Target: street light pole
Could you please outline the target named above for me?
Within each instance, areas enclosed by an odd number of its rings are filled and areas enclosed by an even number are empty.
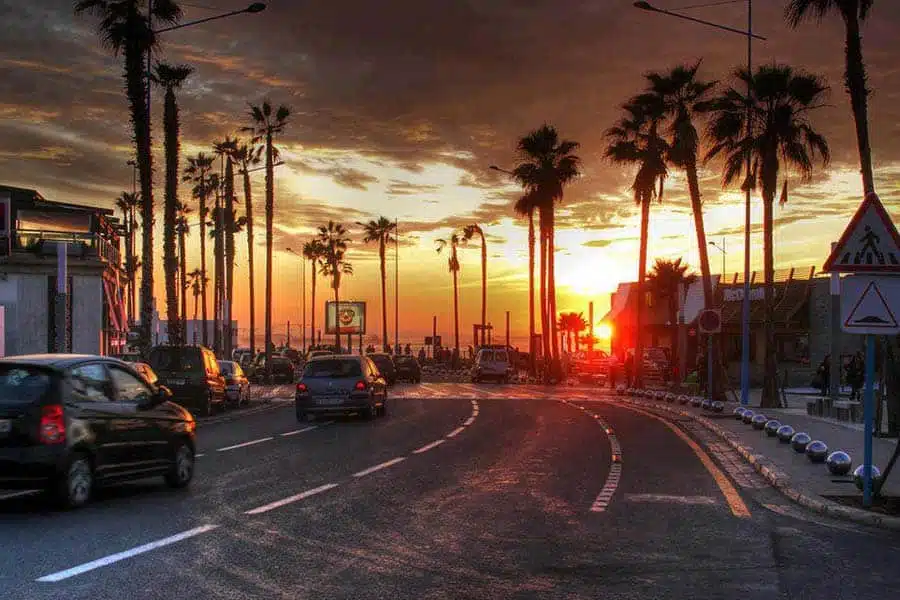
[[[394,353],[399,354],[399,223],[398,219],[395,219],[395,303],[395,336]]]
[[[742,302],[742,349],[741,372],[741,405],[749,405],[749,388],[750,370],[749,366],[750,346],[750,282],[751,276],[750,265],[751,247],[750,243],[751,221],[751,192],[749,174],[752,166],[749,152],[746,159],[744,244],[744,292]],[[748,74],[747,107],[747,131],[751,132],[750,111],[750,95],[752,91],[752,40],[756,39],[766,41],[765,37],[753,33],[752,25],[753,21],[752,0],[747,0],[747,27],[744,31],[656,7],[645,1],[634,2],[635,7],[642,10],[659,13],[741,35],[747,37],[747,68]]]
[[[284,250],[300,259],[301,291],[302,331],[302,347],[305,353],[306,341],[306,303],[305,280],[305,259],[301,253],[296,251],[289,247]]]

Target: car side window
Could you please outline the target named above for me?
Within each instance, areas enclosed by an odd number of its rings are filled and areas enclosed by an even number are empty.
[[[102,364],[95,363],[78,366],[72,369],[71,373],[76,390],[85,400],[97,402],[105,402],[113,400],[110,383],[106,369]]]
[[[117,399],[122,402],[139,403],[149,400],[152,395],[151,389],[142,381],[137,377],[121,368],[112,365],[109,370],[110,374],[116,393]]]
[[[378,377],[380,373],[377,367],[371,359],[366,359],[368,370],[371,376]]]

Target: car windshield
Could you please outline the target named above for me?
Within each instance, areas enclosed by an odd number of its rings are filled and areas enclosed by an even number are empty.
[[[199,373],[204,371],[203,363],[201,355],[197,349],[179,348],[158,348],[151,351],[150,358],[150,366],[157,372],[172,372]]]
[[[328,377],[333,378],[360,377],[362,373],[359,362],[355,360],[341,359],[326,359],[308,362],[303,373],[304,378]]]
[[[291,365],[291,361],[289,359],[280,357],[276,357],[272,359],[272,363],[273,367],[277,366],[283,368],[287,367]]]
[[[370,356],[371,360],[372,360],[380,370],[388,369],[392,369],[394,366],[393,361],[388,357],[383,355],[379,356]]]
[[[0,365],[0,402],[10,404],[29,404],[41,398],[49,386],[52,378],[48,372],[34,367],[15,365]]]
[[[228,361],[218,361],[219,366],[221,374],[227,376],[232,374],[234,370],[234,366],[232,362]]]

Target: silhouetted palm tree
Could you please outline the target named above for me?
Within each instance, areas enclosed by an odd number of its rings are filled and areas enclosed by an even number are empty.
[[[137,287],[136,276],[138,262],[134,253],[134,240],[136,229],[136,222],[135,213],[140,204],[139,195],[136,193],[122,192],[121,196],[116,201],[116,205],[123,213],[124,245],[125,255],[124,268],[128,282],[128,293],[127,310],[129,324],[134,323],[135,317],[135,295]]]
[[[342,275],[353,273],[352,265],[344,258],[350,239],[347,231],[342,224],[329,221],[327,226],[319,226],[318,239],[322,252],[321,263],[321,274],[332,278],[331,286],[334,294],[335,316],[335,345],[336,351],[340,352],[341,347],[340,336],[340,315],[339,292]]]
[[[225,253],[225,285],[223,290],[224,356],[229,360],[232,353],[232,334],[231,330],[234,282],[235,238],[238,227],[236,219],[234,179],[234,163],[233,156],[238,147],[238,140],[226,136],[224,140],[214,143],[215,153],[221,156],[225,163],[223,186],[224,205],[223,220],[224,249]]]
[[[252,125],[241,129],[252,134],[251,144],[264,143],[265,150],[266,220],[266,254],[267,258],[265,296],[265,363],[268,378],[271,372],[272,326],[272,266],[274,211],[274,166],[277,150],[274,144],[274,138],[285,130],[290,113],[290,109],[283,105],[273,110],[271,103],[267,99],[260,105],[251,105],[249,112]]]
[[[582,313],[568,312],[570,313],[561,313],[558,319],[558,327],[565,335],[567,350],[570,355],[573,351],[573,341],[575,351],[579,350],[580,339],[578,335],[587,328],[587,322]]]
[[[153,271],[154,259],[153,236],[154,204],[152,184],[152,158],[150,116],[148,111],[146,69],[144,61],[145,53],[157,45],[157,39],[147,13],[144,0],[78,0],[74,6],[75,14],[89,13],[99,18],[98,33],[104,46],[124,56],[124,78],[136,150],[136,160],[140,179],[142,225],[143,231],[141,261],[142,265],[140,346],[145,358],[152,344],[151,328],[154,308]],[[172,0],[155,0],[150,15],[156,24],[174,24],[181,18],[181,8]]]
[[[199,207],[200,269],[203,276],[198,280],[201,289],[202,331],[201,338],[203,346],[208,346],[207,321],[207,299],[206,294],[209,279],[207,275],[206,262],[206,229],[208,214],[207,200],[209,195],[216,187],[210,180],[214,157],[201,152],[197,156],[188,158],[188,165],[185,170],[183,180],[193,183],[192,193],[193,197],[198,199]]]
[[[581,162],[579,157],[572,153],[580,147],[576,141],[560,139],[556,128],[546,124],[518,140],[517,148],[519,164],[513,171],[515,179],[528,191],[535,192],[539,203],[542,246],[542,276],[546,275],[546,290],[542,289],[542,298],[546,298],[546,316],[552,340],[549,348],[553,361],[553,373],[557,378],[561,377],[559,362],[559,343],[556,330],[555,243],[555,203],[563,200],[564,188],[578,176]]]
[[[668,150],[667,145],[658,132],[659,125],[664,115],[664,107],[657,97],[647,94],[643,94],[632,99],[622,107],[627,115],[605,133],[611,142],[606,151],[606,156],[616,163],[636,166],[637,170],[632,186],[635,201],[641,208],[640,239],[635,317],[636,324],[634,377],[635,387],[640,387],[643,367],[643,310],[646,300],[644,293],[648,244],[649,209],[654,198],[662,200],[667,169],[665,160]]]
[[[214,193],[214,202],[211,214],[211,218],[206,224],[209,229],[209,236],[213,241],[214,266],[213,281],[213,351],[217,356],[221,356],[222,348],[222,309],[225,284],[224,219],[224,209],[222,205],[222,180],[217,173],[213,173],[208,176],[209,184]]]
[[[390,235],[396,231],[396,222],[382,216],[377,220],[371,220],[367,223],[356,223],[364,228],[364,243],[378,243],[381,283],[383,351],[387,351],[388,341],[387,310],[386,277],[386,247],[394,240]]]
[[[240,144],[232,154],[233,158],[238,165],[243,178],[248,256],[249,284],[249,307],[250,335],[249,344],[251,351],[251,355],[255,356],[256,349],[255,293],[254,242],[253,227],[253,207],[250,175],[249,170],[254,166],[259,164],[263,146],[256,145]]]
[[[180,288],[179,292],[181,301],[181,308],[180,312],[181,320],[181,332],[180,344],[187,344],[187,298],[189,287],[186,256],[186,238],[190,233],[190,225],[188,216],[192,211],[190,207],[183,203],[179,203],[178,214],[176,221],[176,231],[178,238],[178,252],[180,276]]]
[[[449,246],[448,269],[452,277],[453,289],[454,330],[454,345],[457,357],[459,356],[460,348],[459,330],[458,283],[458,275],[460,268],[460,264],[458,258],[457,249],[461,240],[458,234],[454,232],[446,239],[440,239],[436,240],[436,251],[440,253]]]
[[[514,206],[515,213],[521,216],[527,216],[528,222],[529,279],[529,353],[530,369],[533,375],[535,367],[535,347],[534,343],[535,329],[534,279],[535,261],[535,238],[534,213],[537,208],[537,199],[533,193],[526,193],[517,200]]]
[[[773,64],[760,67],[753,75],[745,69],[736,70],[735,77],[739,86],[729,88],[711,102],[711,118],[707,133],[713,145],[707,153],[707,159],[720,156],[724,159],[723,182],[727,186],[740,178],[744,186],[755,189],[757,180],[761,183],[763,202],[765,298],[765,368],[763,394],[763,407],[777,406],[776,355],[774,328],[774,255],[773,236],[774,204],[781,176],[783,183],[780,202],[785,203],[788,197],[787,180],[781,172],[782,166],[794,169],[804,181],[810,180],[814,167],[813,161],[818,154],[824,167],[831,155],[825,138],[814,129],[809,121],[812,111],[822,106],[827,88],[820,78],[794,69],[790,66]],[[752,163],[749,175],[744,172],[748,154]],[[750,88],[750,98],[736,87],[743,89]],[[750,120],[749,129],[747,124],[748,112]]]
[[[796,27],[808,18],[814,18],[820,21],[829,13],[838,13],[844,22],[845,28],[845,85],[850,97],[852,111],[854,117],[863,184],[865,195],[875,191],[868,125],[867,102],[869,91],[866,85],[866,71],[862,53],[860,26],[860,21],[865,21],[875,0],[790,0],[786,10],[786,17],[791,27]]]
[[[205,286],[203,280],[203,272],[199,269],[194,269],[188,276],[193,294],[194,302],[193,319],[196,324],[198,317],[198,300],[202,295],[202,291]],[[196,340],[191,340],[191,343],[196,343]]]
[[[163,262],[165,281],[166,303],[166,314],[170,342],[178,345],[184,343],[184,337],[181,332],[181,322],[178,305],[178,257],[176,253],[176,224],[178,209],[178,195],[180,144],[180,127],[179,110],[175,90],[182,85],[193,69],[185,65],[175,66],[158,62],[153,78],[154,82],[165,90],[164,103],[165,186],[163,220]]]
[[[470,242],[476,235],[479,236],[481,244],[481,277],[482,281],[481,290],[481,345],[486,345],[486,329],[487,319],[486,315],[487,293],[487,252],[486,241],[483,230],[478,224],[471,224],[464,227],[462,240],[464,244]]]
[[[670,328],[671,356],[671,362],[673,366],[677,365],[678,341],[677,343],[678,317],[680,301],[688,286],[694,283],[697,279],[696,275],[688,272],[688,265],[682,263],[682,258],[674,260],[657,259],[652,269],[647,276],[647,287],[655,299],[666,302],[668,323]]]
[[[311,315],[312,345],[316,346],[316,281],[317,267],[321,265],[321,261],[323,254],[322,246],[318,239],[313,239],[304,243],[302,250],[303,257],[311,262],[312,279],[311,286]]]

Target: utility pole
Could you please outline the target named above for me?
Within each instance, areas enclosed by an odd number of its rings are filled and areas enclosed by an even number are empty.
[[[589,301],[589,340],[588,344],[589,348],[589,354],[593,356],[594,346],[594,305],[593,301]],[[610,346],[610,354],[612,354],[612,349]]]
[[[506,342],[507,350],[510,346],[510,311],[506,311]]]

